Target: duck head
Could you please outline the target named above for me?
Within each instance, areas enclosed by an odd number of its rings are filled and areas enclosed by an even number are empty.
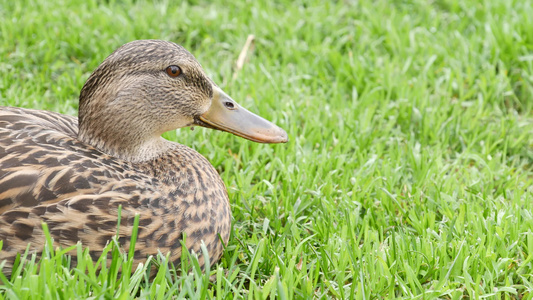
[[[242,107],[219,88],[206,74],[193,55],[182,47],[174,43],[156,40],[139,40],[123,45],[103,61],[100,65],[90,76],[80,93],[78,138],[108,154],[128,161],[137,162],[148,160],[167,150],[169,143],[160,137],[162,133],[179,128],[195,125],[226,131],[250,140],[263,143],[282,143],[288,140],[286,132],[272,123],[250,112]]]

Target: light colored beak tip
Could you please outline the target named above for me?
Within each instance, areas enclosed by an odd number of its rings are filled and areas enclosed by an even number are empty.
[[[282,134],[280,136],[280,142],[278,143],[287,143],[289,141],[288,136],[288,134],[283,130],[282,129]]]
[[[288,135],[286,131],[279,127],[274,125],[275,127],[275,131],[270,134],[268,134],[269,138],[268,137],[263,140],[267,143],[287,143],[288,141]]]

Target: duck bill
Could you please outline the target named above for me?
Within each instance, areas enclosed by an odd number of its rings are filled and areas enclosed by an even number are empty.
[[[250,112],[241,106],[227,95],[217,86],[213,86],[213,96],[211,105],[207,112],[203,114],[196,119],[195,124],[209,128],[225,131],[255,142],[264,143],[284,143],[288,141],[287,133],[281,128],[259,116]]]

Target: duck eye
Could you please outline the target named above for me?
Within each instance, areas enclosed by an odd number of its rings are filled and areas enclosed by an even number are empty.
[[[180,67],[175,65],[171,65],[166,68],[166,73],[171,77],[175,77],[179,76],[182,72],[181,68]]]

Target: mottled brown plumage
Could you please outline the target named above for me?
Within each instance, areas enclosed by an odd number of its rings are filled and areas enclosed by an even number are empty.
[[[123,206],[119,242],[127,249],[135,215],[140,215],[139,235],[136,245],[135,260],[138,264],[151,254],[170,253],[171,262],[179,263],[183,236],[189,249],[199,253],[202,240],[207,247],[212,264],[222,255],[223,245],[229,238],[231,213],[225,186],[217,172],[203,156],[188,147],[165,140],[159,136],[166,131],[192,125],[198,125],[230,132],[258,142],[285,142],[288,138],[282,129],[246,111],[225,94],[208,78],[195,58],[181,46],[165,41],[147,40],[128,43],[109,56],[90,76],[80,94],[79,119],[51,112],[9,107],[0,108],[0,239],[4,243],[0,255],[0,261],[7,260],[3,273],[10,273],[14,257],[25,250],[29,242],[32,253],[41,251],[44,244],[41,222],[46,222],[56,245],[67,247],[80,242],[89,249],[92,256],[97,257],[116,232],[118,206]],[[181,74],[175,78],[165,71],[169,66],[179,66]]]

